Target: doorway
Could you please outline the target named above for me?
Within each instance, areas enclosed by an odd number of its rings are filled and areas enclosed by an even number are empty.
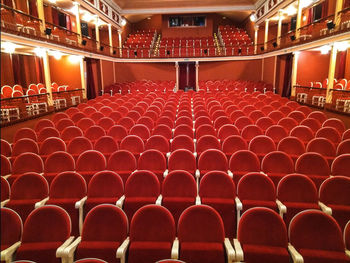
[[[179,89],[186,90],[191,89],[196,90],[196,73],[195,62],[182,62],[184,63],[179,63]]]

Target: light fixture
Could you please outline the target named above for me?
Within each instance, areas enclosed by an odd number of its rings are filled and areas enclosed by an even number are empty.
[[[125,26],[127,22],[123,17],[121,20],[121,25],[124,26]]]
[[[336,42],[334,45],[337,50],[343,52],[341,51],[346,51],[350,46],[348,42],[346,41],[342,41],[344,42]]]
[[[14,44],[10,42],[3,42],[2,41],[1,46],[4,50],[2,50],[6,53],[10,53],[10,54],[14,53],[14,52],[16,48],[16,44]]]
[[[86,12],[85,12],[82,17],[81,20],[85,21],[86,22],[90,22],[95,18],[94,15],[90,14],[92,13]]]
[[[311,5],[314,1],[312,0],[301,0],[301,8],[305,8]]]
[[[297,8],[295,6],[291,5],[290,5],[285,9],[281,11],[289,16],[292,16],[296,14],[297,12]]]
[[[321,47],[319,48],[321,49],[319,49],[322,55],[323,54],[328,54],[331,49],[331,46],[329,45],[325,45]]]
[[[222,19],[226,19],[225,15],[224,17],[223,15]]]
[[[50,3],[55,4],[56,2],[56,0],[49,0]]]
[[[37,55],[35,56],[42,57],[45,55],[46,51],[45,49],[41,48],[35,48],[34,51],[34,53]]]
[[[49,55],[53,56],[56,60],[60,60],[62,58],[63,54],[61,52],[57,51],[49,51]]]
[[[305,22],[307,18],[304,14],[302,21],[303,19],[303,22]]]
[[[147,17],[148,20],[152,19],[150,18],[152,17]]]
[[[68,58],[69,62],[74,63],[78,63],[82,57],[80,56],[74,55],[70,55]]]
[[[257,17],[255,13],[252,13],[250,16],[250,20],[253,22],[255,22],[257,19]]]

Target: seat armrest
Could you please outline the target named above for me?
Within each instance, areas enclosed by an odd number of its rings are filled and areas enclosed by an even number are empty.
[[[44,199],[35,203],[35,208],[38,208],[45,205],[45,204],[49,199],[49,197],[48,197]]]
[[[293,262],[294,263],[304,263],[303,258],[299,252],[289,243],[288,246],[288,250],[292,258]]]
[[[283,220],[283,213],[284,215],[287,211],[287,208],[282,202],[277,199],[276,202],[277,205],[279,210],[279,213]]]
[[[79,209],[79,231],[80,235],[82,233],[83,221],[83,208],[84,204],[87,199],[87,196],[84,197],[80,200],[75,203],[75,208],[78,209]]]
[[[197,139],[193,139],[194,144],[198,143],[197,142]],[[193,130],[194,130],[194,129],[193,128]]]
[[[233,239],[233,243],[235,251],[235,256],[236,254],[235,261],[236,261],[240,262],[244,260],[244,255],[240,242],[239,243],[238,239]]]
[[[331,208],[327,206],[323,203],[320,201],[319,200],[318,204],[322,211],[327,214],[330,215],[332,215],[332,210]]]
[[[197,152],[194,152],[193,154],[195,158],[196,160],[197,158],[197,154],[198,156]]]
[[[177,237],[176,237],[173,243],[171,253],[171,259],[178,259],[179,257],[179,241]]]
[[[171,152],[167,152],[166,155],[166,157],[168,160],[171,154]]]
[[[21,241],[18,241],[6,249],[1,251],[1,261],[12,262],[12,259],[13,255],[17,249],[21,244]]]
[[[195,172],[195,176],[197,179],[200,178],[200,171],[197,169]]]
[[[200,196],[197,195],[196,197],[195,204],[197,205],[201,205],[201,200]]]
[[[162,205],[162,195],[160,194],[157,199],[155,204],[158,205]]]
[[[11,175],[12,174],[10,174],[2,176],[3,178],[7,180]]]
[[[243,209],[243,205],[239,198],[236,196],[235,199],[236,207],[237,211],[241,211]]]
[[[350,250],[346,249],[345,250],[345,254],[349,257],[350,257]]]
[[[233,174],[229,169],[227,172],[230,178],[233,178]]]
[[[235,259],[235,251],[232,246],[228,238],[225,238],[224,243],[225,248],[227,257],[227,262],[230,263],[234,261]]]
[[[73,242],[74,238],[74,236],[70,236],[56,251],[56,257],[59,258],[66,258],[65,251],[65,250],[67,247],[68,246]]]
[[[125,263],[126,261],[126,252],[128,248],[130,240],[129,241],[129,237],[127,237],[120,246],[117,250],[116,254],[116,258],[119,258],[120,259],[120,263]]]
[[[1,208],[5,206],[9,201],[9,199],[7,199],[1,202]]]
[[[169,173],[168,169],[166,169],[163,174],[164,179],[168,174]]]
[[[268,176],[265,172],[261,171],[260,172],[260,173],[266,176],[267,178]]]
[[[87,199],[87,196],[84,197],[80,200],[75,203],[75,208],[77,209],[81,209],[79,208],[83,207],[84,204]]]
[[[125,201],[125,195],[124,195],[120,197],[116,203],[116,207],[117,206],[122,209],[124,201]]]

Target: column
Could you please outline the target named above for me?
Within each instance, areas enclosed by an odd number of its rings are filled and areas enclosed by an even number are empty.
[[[282,12],[279,12],[278,28],[277,29],[277,45],[280,46],[281,39],[282,25],[283,20],[283,16]]]
[[[265,31],[264,44],[264,48],[265,52],[267,50],[268,34],[269,25],[269,21],[267,18],[265,21]]]
[[[197,60],[195,65],[196,69],[196,91],[200,90],[199,89],[199,63]]]
[[[179,66],[178,62],[175,62],[176,74],[176,84],[175,91],[177,92],[179,89]]]
[[[53,106],[53,100],[51,82],[51,76],[49,62],[49,57],[47,51],[45,50],[42,57],[43,59],[44,74],[45,86],[46,87],[48,94],[49,92],[48,101],[48,106]]]
[[[41,33],[45,33],[44,32],[46,28],[45,20],[45,16],[44,9],[43,0],[37,0],[37,6],[38,14],[38,18],[41,19],[40,28]],[[50,86],[51,88],[51,83]]]
[[[254,54],[257,54],[258,42],[258,34],[259,26],[257,25],[254,26],[255,31],[254,38]]]
[[[334,81],[335,69],[336,65],[337,51],[336,45],[335,47],[334,43],[331,50],[329,68],[328,79],[328,83],[326,97],[326,105],[328,105],[332,104],[332,94],[331,89],[333,89]]]
[[[95,25],[95,30],[97,45],[97,49],[99,52],[100,48],[100,42],[99,27],[99,18],[96,14]]]
[[[335,29],[338,30],[341,24],[341,14],[339,12],[342,10],[343,6],[344,0],[337,0],[336,3],[335,16],[334,20],[335,25]]]
[[[75,7],[76,26],[78,37],[78,43],[81,43],[82,41],[81,27],[80,18],[80,4],[76,2],[73,2],[73,3]]]
[[[122,30],[120,29],[118,29],[118,37],[119,49],[120,57],[122,57]]]
[[[108,24],[109,41],[110,50],[110,54],[113,55],[113,46],[112,31],[112,25],[110,24]]]
[[[296,30],[295,35],[296,39],[299,39],[300,37],[300,30],[299,30],[301,26],[302,16],[302,0],[298,0],[298,8],[297,13]]]
[[[291,91],[291,98],[295,98],[296,96],[296,90],[294,86],[298,84],[296,83],[297,77],[297,69],[298,63],[299,51],[295,51],[297,52],[294,52],[292,70]]]
[[[83,98],[84,100],[87,99],[87,95],[86,86],[87,88],[86,79],[86,61],[85,63],[83,56],[80,61],[80,69],[81,85]]]

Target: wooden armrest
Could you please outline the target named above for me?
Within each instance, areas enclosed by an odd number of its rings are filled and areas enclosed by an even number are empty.
[[[231,179],[232,177],[233,179],[233,174],[229,169],[227,172]]]
[[[125,195],[123,195],[123,197],[122,195],[116,203],[116,207],[117,206],[122,209],[125,198]]]
[[[284,215],[287,211],[287,208],[282,202],[277,199],[276,202],[276,203],[278,207],[280,216],[283,218],[283,213]]]
[[[164,179],[168,174],[169,173],[168,169],[166,169],[163,174]]]
[[[239,262],[243,261],[244,259],[244,255],[240,242],[239,243],[238,239],[233,239],[234,248],[235,250],[236,256],[235,260]]]
[[[65,253],[64,252],[66,247],[71,244],[71,243],[74,239],[74,236],[70,236],[56,251],[56,256],[57,258],[61,257],[59,258],[63,258],[65,257]]]
[[[237,211],[241,211],[243,208],[243,207],[242,203],[238,197],[235,197],[235,199],[236,207]]]
[[[160,194],[157,199],[155,204],[157,205],[161,205],[162,203],[162,195]]]
[[[193,154],[195,158],[196,160],[197,158],[197,154],[198,156],[197,152],[194,152]]]
[[[171,153],[169,152],[166,153],[166,158],[168,159],[170,157]]]
[[[332,215],[332,210],[331,208],[327,206],[323,203],[320,201],[319,200],[318,204],[322,211],[327,214],[330,215]]]
[[[171,259],[178,259],[179,255],[179,242],[178,238],[174,238],[176,239],[174,240],[171,252]]]
[[[44,199],[35,203],[35,208],[38,208],[45,205],[45,204],[49,199],[49,197],[48,197]]]
[[[201,205],[201,200],[200,196],[197,195],[196,197],[195,204],[197,205]]]
[[[235,251],[232,246],[228,238],[225,238],[224,243],[225,248],[227,257],[227,262],[230,263],[234,261],[235,259]]]
[[[120,246],[117,250],[116,254],[116,258],[119,258],[121,263],[125,263],[126,256],[126,252],[128,248],[129,244],[130,240],[129,242],[129,237],[127,237]]]
[[[1,261],[12,262],[12,259],[13,255],[17,249],[21,244],[21,241],[18,241],[6,249],[1,251]]]
[[[197,169],[195,172],[195,176],[197,179],[200,178],[200,171]]]
[[[87,199],[87,196],[84,197],[80,200],[75,203],[75,208],[77,209],[81,209],[79,208],[83,207],[84,204]]]
[[[304,263],[303,258],[291,244],[288,244],[288,251],[289,251],[293,261],[293,263]]]
[[[346,249],[345,250],[345,254],[349,257],[350,257],[350,250]]]
[[[75,203],[75,208],[78,209],[79,209],[79,231],[80,235],[82,233],[83,221],[83,208],[84,204],[87,199],[87,196],[84,197],[80,200]]]
[[[10,174],[2,176],[3,178],[7,180],[11,175],[12,174]]]
[[[1,208],[5,206],[9,201],[9,199],[7,199],[1,202]]]

